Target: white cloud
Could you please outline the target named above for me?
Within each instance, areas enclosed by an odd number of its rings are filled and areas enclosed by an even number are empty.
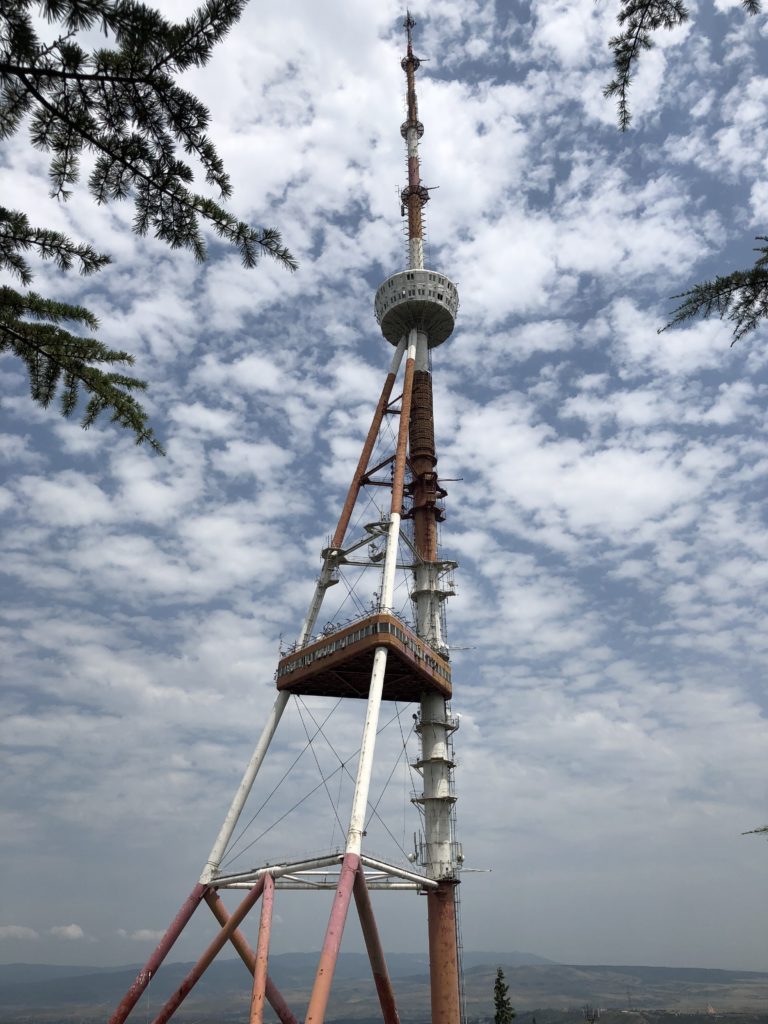
[[[110,520],[113,516],[108,497],[103,490],[83,473],[66,470],[54,476],[46,478],[27,475],[18,480],[16,485],[27,504],[29,518],[52,523],[65,527],[83,527]]]
[[[79,941],[86,938],[85,933],[80,925],[74,923],[69,925],[55,926],[51,927],[47,932],[53,937],[70,941]]]
[[[132,941],[140,942],[144,943],[149,942],[157,942],[163,937],[164,932],[160,930],[155,930],[147,928],[143,928],[129,932],[124,929],[119,929],[117,934],[121,937],[130,939]]]
[[[40,936],[37,931],[27,926],[11,925],[0,925],[0,940],[8,940],[25,942],[39,940]]]
[[[685,374],[718,367],[731,358],[722,327],[716,322],[695,323],[691,326],[660,334],[658,329],[664,325],[664,315],[642,309],[628,299],[620,299],[615,302],[611,311],[611,326],[622,368],[629,374],[652,371],[676,374]]]

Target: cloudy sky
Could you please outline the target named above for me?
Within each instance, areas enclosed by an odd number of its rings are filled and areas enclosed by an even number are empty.
[[[719,322],[658,335],[674,293],[711,274],[746,265],[768,219],[768,22],[728,2],[694,4],[693,21],[645,57],[633,91],[634,131],[619,137],[612,103],[603,99],[616,6],[611,0],[437,0],[413,4],[418,39],[424,182],[437,187],[427,212],[428,260],[458,282],[462,304],[456,334],[433,357],[440,468],[450,487],[442,550],[461,563],[448,620],[454,667],[459,833],[470,868],[461,887],[463,940],[468,949],[526,950],[561,961],[764,968],[767,847],[742,831],[766,823],[768,538],[765,528],[768,350],[764,330],[733,347]],[[187,80],[212,108],[216,139],[234,182],[233,209],[253,222],[279,226],[302,267],[294,276],[270,265],[243,271],[236,255],[215,244],[207,266],[130,233],[131,207],[94,208],[81,188],[65,208],[46,199],[45,162],[19,135],[0,154],[2,200],[114,254],[114,265],[87,281],[40,268],[36,290],[84,302],[102,318],[102,340],[137,354],[137,373],[152,382],[148,405],[169,455],[157,458],[108,425],[86,431],[30,404],[18,365],[2,360],[3,669],[0,960],[114,964],[143,960],[197,877],[269,706],[280,639],[295,637],[391,354],[371,314],[374,287],[405,263],[397,190],[404,182],[401,6],[393,0],[254,2],[208,68]],[[335,847],[341,831],[330,805],[349,791],[341,772],[262,839],[257,837],[338,764],[318,735],[317,760],[307,750],[241,842],[241,865]],[[388,831],[373,822],[369,849],[396,861],[412,842],[411,776],[398,762],[414,709],[385,706],[375,797],[383,787]],[[249,817],[264,802],[330,709],[313,704],[288,710]],[[319,947],[328,898],[279,893],[276,951]],[[388,947],[425,949],[424,901],[404,893],[377,902]],[[339,708],[323,731],[353,765],[361,708]],[[203,911],[173,956],[194,958],[211,927]]]

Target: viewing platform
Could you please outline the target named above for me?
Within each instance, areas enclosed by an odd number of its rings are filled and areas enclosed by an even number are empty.
[[[395,616],[385,613],[376,613],[353,622],[287,654],[280,659],[276,673],[277,689],[301,695],[368,698],[375,648],[387,647],[388,654],[382,700],[408,702],[419,701],[425,691],[434,691],[449,700],[452,692],[450,663]]]

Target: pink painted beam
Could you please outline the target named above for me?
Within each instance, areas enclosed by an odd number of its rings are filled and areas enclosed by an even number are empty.
[[[274,898],[274,881],[271,875],[266,874],[262,902],[260,923],[253,977],[253,984],[249,1024],[263,1024],[264,1016],[264,1003],[266,990],[270,936]]]
[[[264,879],[260,878],[227,921],[176,991],[167,1001],[152,1024],[165,1024],[172,1016],[222,948],[229,941],[239,925],[260,897],[264,886]]]
[[[395,995],[388,972],[384,953],[375,919],[362,865],[358,865],[355,877],[353,892],[376,987],[382,1011],[384,1024],[401,1024],[396,1004]]]
[[[306,1016],[304,1024],[323,1024],[333,978],[357,869],[359,864],[359,855],[346,853],[343,860],[339,880],[336,891]]]
[[[298,1024],[297,1020],[287,1004],[284,998],[268,975],[265,990],[266,999],[277,1015],[282,1024]],[[256,955],[242,933],[236,929],[229,939],[252,976],[255,969]],[[229,914],[221,899],[215,891],[211,890],[206,894],[205,899],[221,926],[226,925],[229,919]]]
[[[109,1024],[123,1024],[176,941],[207,891],[208,887],[198,883],[187,898],[144,967],[137,976],[110,1019]]]

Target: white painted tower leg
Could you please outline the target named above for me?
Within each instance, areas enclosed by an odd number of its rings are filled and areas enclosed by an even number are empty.
[[[288,691],[281,691],[278,695],[235,795],[199,880],[202,885],[210,882],[219,868],[222,858],[233,833],[275,732],[290,695]]]
[[[387,659],[387,648],[382,646],[376,648],[370,686],[354,793],[346,849],[348,853],[360,854],[366,811]],[[391,612],[393,607],[401,518],[401,512],[395,510],[395,505],[399,509],[403,494],[398,494],[393,486],[393,506],[390,517],[382,579],[380,606],[382,612]],[[417,340],[417,331],[413,330],[409,333],[406,364],[407,374],[409,361],[412,366],[416,358]],[[401,409],[401,419],[400,436],[407,430],[410,403],[403,402]]]

